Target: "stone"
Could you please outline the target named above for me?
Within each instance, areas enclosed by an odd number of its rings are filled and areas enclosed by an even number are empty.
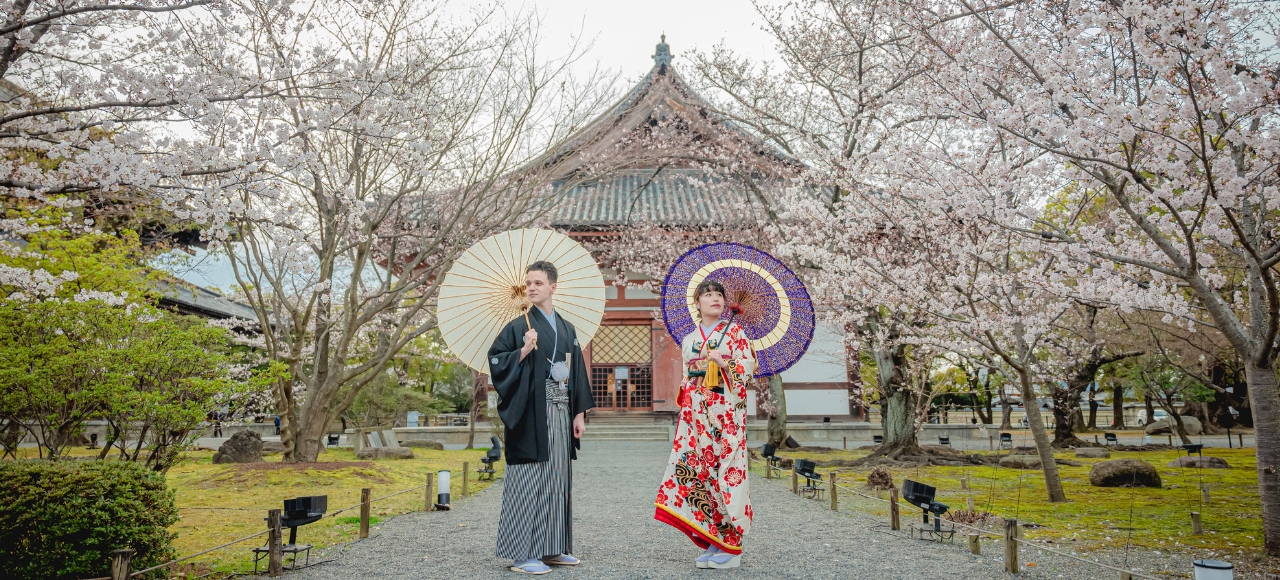
[[[274,441],[266,441],[262,443],[262,454],[281,453],[284,451],[284,446],[282,442]]]
[[[212,460],[213,464],[249,463],[262,462],[263,443],[261,437],[257,432],[250,430],[243,430],[232,435],[227,441],[222,444],[214,455]]]
[[[1219,457],[1184,456],[1167,463],[1168,467],[1181,467],[1222,469],[1230,468],[1229,464],[1223,459]]]
[[[412,439],[401,442],[401,447],[420,448],[439,450],[444,450],[444,447],[442,443],[436,441],[424,440],[416,440]]]
[[[1173,422],[1172,418],[1164,418],[1156,421],[1146,426],[1144,432],[1149,435],[1170,433]],[[1202,431],[1203,427],[1200,421],[1194,416],[1181,416],[1182,423],[1188,435],[1199,435]]]
[[[361,460],[378,459],[410,459],[414,457],[413,451],[406,447],[367,447],[356,453],[356,458]]]
[[[1037,469],[1041,467],[1042,463],[1039,456],[1031,455],[1009,455],[1001,458],[999,465],[1002,467],[1020,469]]]
[[[1105,459],[1110,458],[1110,451],[1104,448],[1079,448],[1075,450],[1075,458],[1086,458]]]
[[[1090,484],[1097,487],[1127,487],[1131,486],[1161,488],[1162,484],[1160,476],[1155,467],[1147,462],[1134,459],[1121,459],[1097,462],[1093,466],[1090,473]]]

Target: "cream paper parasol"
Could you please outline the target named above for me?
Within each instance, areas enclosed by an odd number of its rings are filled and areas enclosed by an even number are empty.
[[[556,313],[575,326],[580,346],[585,347],[599,328],[604,313],[605,293],[604,279],[595,260],[583,246],[567,236],[550,230],[527,228],[500,233],[477,242],[459,257],[446,274],[439,292],[437,314],[441,333],[450,350],[470,367],[484,374],[489,374],[487,352],[498,333],[512,320],[526,312],[531,305],[524,290],[527,265],[539,260],[550,261],[558,270],[558,280],[553,302]]]

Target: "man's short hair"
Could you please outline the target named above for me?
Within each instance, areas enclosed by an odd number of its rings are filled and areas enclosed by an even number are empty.
[[[557,283],[558,275],[556,267],[551,262],[539,260],[529,265],[526,270],[526,274],[535,271],[539,271],[544,272],[547,277],[549,283],[553,284]]]

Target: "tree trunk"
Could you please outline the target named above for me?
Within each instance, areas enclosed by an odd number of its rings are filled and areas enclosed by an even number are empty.
[[[1113,389],[1112,396],[1113,421],[1111,425],[1111,429],[1124,429],[1125,427],[1123,412],[1123,397],[1124,387],[1118,383]]]
[[[1277,381],[1274,363],[1267,366],[1254,365],[1254,361],[1247,361],[1245,371],[1253,414],[1256,444],[1255,449],[1258,473],[1258,484],[1263,523],[1264,543],[1267,553],[1273,557],[1280,556],[1280,475],[1276,474],[1280,467],[1280,394],[1277,390]]]
[[[1085,429],[1093,430],[1097,430],[1097,412],[1099,408],[1099,404],[1096,397],[1097,389],[1090,389],[1090,396],[1088,401],[1089,405],[1089,412],[1087,421],[1085,425]]]
[[[1074,389],[1070,388],[1060,388],[1056,385],[1051,385],[1053,404],[1052,412],[1055,420],[1053,439],[1051,445],[1056,448],[1077,447],[1084,444],[1075,436],[1072,423],[1074,413],[1079,406],[1074,402],[1079,400]],[[1039,405],[1026,404],[1027,400],[1024,395],[1024,405],[1029,411],[1032,406],[1039,407]]]
[[[473,370],[473,382],[471,391],[472,399],[469,411],[469,425],[470,425],[468,442],[465,449],[473,449],[476,428],[476,424],[480,416],[480,409],[483,401],[487,402],[487,389],[488,383],[487,376]]]
[[[916,394],[907,387],[903,372],[906,362],[906,347],[901,344],[888,348],[880,347],[872,350],[877,366],[877,374],[881,397],[882,428],[884,435],[884,443],[874,451],[873,455],[897,458],[907,455],[918,455],[922,453],[917,441],[917,428],[915,418]]]
[[[1153,400],[1150,395],[1144,395],[1145,405],[1145,409],[1146,415],[1143,426],[1147,426],[1154,422],[1154,411]]]
[[[1052,503],[1065,502],[1066,498],[1059,475],[1053,452],[1052,442],[1045,427],[1032,383],[1027,371],[1019,371],[1020,383],[1026,416],[1042,463],[1048,499]]]
[[[1183,444],[1189,444],[1193,443],[1187,434],[1183,423],[1181,414],[1178,413],[1172,410],[1172,404],[1169,413],[1172,420],[1171,431],[1177,434]]]
[[[1013,406],[1007,397],[1002,397],[1002,420],[1000,428],[1003,431],[1012,429],[1011,417],[1013,410]]]
[[[781,448],[788,437],[786,428],[787,416],[784,386],[780,373],[768,377],[768,389],[775,408],[769,417],[767,425],[767,442],[777,448]]]
[[[882,427],[884,434],[884,447],[918,447],[915,425],[915,399],[914,394],[907,390],[899,389],[886,398],[882,408]]]

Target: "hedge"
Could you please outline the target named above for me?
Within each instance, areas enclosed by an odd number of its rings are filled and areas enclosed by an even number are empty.
[[[135,571],[173,559],[175,552],[170,544],[175,536],[166,529],[179,519],[173,492],[167,488],[164,477],[135,463],[118,461],[27,460],[23,461],[0,461],[0,569],[6,577],[26,579],[79,579],[109,576],[110,552],[115,549],[130,548],[136,551],[132,566]],[[164,577],[164,571],[158,571],[150,577]]]

